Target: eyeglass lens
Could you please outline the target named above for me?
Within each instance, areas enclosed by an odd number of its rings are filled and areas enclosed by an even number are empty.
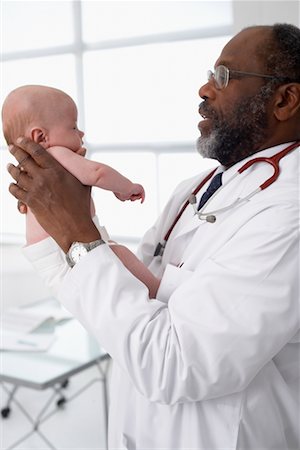
[[[207,76],[209,81],[213,79],[217,88],[219,89],[223,89],[227,86],[229,79],[229,73],[228,69],[225,66],[221,65],[217,67],[216,68],[214,72],[210,70],[208,71]]]

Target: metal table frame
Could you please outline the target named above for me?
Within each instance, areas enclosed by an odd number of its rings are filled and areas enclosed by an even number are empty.
[[[46,374],[40,380],[30,379],[22,374],[22,370],[15,374],[6,370],[5,361],[15,359],[17,363],[20,358],[22,364],[25,360],[29,365],[32,360],[36,363],[39,363],[39,354],[12,352],[1,352],[0,382],[4,391],[8,394],[6,405],[1,410],[2,418],[4,419],[9,417],[11,405],[16,405],[31,424],[31,429],[24,435],[19,438],[5,450],[11,450],[21,443],[31,435],[37,433],[50,449],[56,450],[56,448],[50,440],[38,427],[56,413],[62,407],[83,393],[89,388],[96,383],[101,383],[103,391],[103,402],[105,434],[106,447],[107,442],[108,402],[107,375],[110,359],[109,355],[103,350],[98,347],[94,340],[81,326],[77,321],[71,319],[71,322],[59,326],[61,332],[52,348],[47,352],[40,354],[42,359],[41,364],[50,361],[52,366],[57,365],[57,370],[55,376]],[[49,389],[52,391],[50,396],[41,409],[37,416],[34,418],[29,414],[24,405],[21,404],[16,395],[21,387],[32,388],[30,389],[41,390]],[[65,341],[75,334],[76,338],[86,340],[88,351],[90,346],[91,350],[81,359],[75,359],[74,355],[77,349],[70,355],[66,352],[65,359],[70,364],[68,368],[64,367],[62,363],[63,352],[60,352],[57,364],[55,359],[56,354],[55,349],[60,347],[60,343],[63,337]],[[70,396],[66,397],[65,388],[70,378],[92,366],[96,366],[100,374],[86,383]]]

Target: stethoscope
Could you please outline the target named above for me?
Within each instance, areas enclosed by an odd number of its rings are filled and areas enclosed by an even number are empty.
[[[223,185],[214,193],[200,210],[197,210],[196,201],[196,195],[200,190],[213,176],[217,169],[216,168],[206,176],[194,190],[183,205],[166,234],[162,243],[158,243],[155,249],[154,256],[162,256],[167,242],[172,231],[189,204],[193,205],[194,215],[198,215],[199,220],[204,220],[210,223],[214,223],[218,214],[229,210],[243,203],[248,202],[250,198],[268,187],[276,181],[280,173],[279,163],[282,158],[300,145],[300,141],[297,141],[271,157],[260,157],[254,158],[248,161],[234,174],[232,176],[225,185]],[[203,211],[216,195],[218,193],[234,179],[250,167],[258,162],[264,162],[269,164],[273,167],[274,171],[271,177],[270,177],[262,184],[259,187],[243,198],[237,198],[234,202],[227,206],[216,210],[205,213]]]

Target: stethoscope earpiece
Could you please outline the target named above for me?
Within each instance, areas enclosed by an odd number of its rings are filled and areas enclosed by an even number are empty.
[[[194,215],[198,215],[199,220],[205,220],[209,223],[214,223],[216,220],[216,216],[212,214],[204,214],[197,210],[197,208],[196,204],[197,200],[195,194],[192,193],[189,197],[188,201],[193,207],[194,211]]]
[[[206,221],[210,223],[214,223],[216,220],[216,216],[214,215],[209,215],[206,217]]]
[[[189,197],[188,202],[192,205],[194,205],[196,202],[196,196],[192,193]]]

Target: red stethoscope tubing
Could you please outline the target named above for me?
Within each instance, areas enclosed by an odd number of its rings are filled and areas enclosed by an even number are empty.
[[[166,234],[164,238],[164,241],[167,241],[173,229],[179,220],[181,216],[189,204],[189,198],[183,205],[179,212],[175,218],[170,228]],[[210,180],[217,169],[216,167],[214,170],[207,175],[195,189],[192,193],[192,195],[196,195],[205,184],[206,182]]]
[[[265,162],[269,164],[273,167],[274,171],[273,175],[268,179],[261,185],[258,187],[262,190],[268,187],[277,180],[280,172],[279,164],[280,160],[297,147],[300,145],[300,141],[297,141],[273,156],[268,158],[269,157],[258,157],[251,160],[244,164],[238,171],[240,174],[246,170],[254,164],[258,162]]]
[[[269,164],[273,167],[274,171],[273,175],[269,178],[261,185],[258,187],[262,190],[265,189],[277,180],[280,172],[279,161],[284,157],[293,150],[300,145],[300,141],[297,141],[281,151],[271,157],[258,157],[251,160],[245,163],[238,171],[239,175],[246,170],[254,164],[260,162],[265,162]],[[189,198],[183,205],[165,236],[164,239],[165,244],[168,241],[169,237],[178,221],[189,204]],[[216,168],[207,175],[195,189],[192,193],[192,195],[196,195],[205,184],[205,183],[211,179],[217,168]]]

